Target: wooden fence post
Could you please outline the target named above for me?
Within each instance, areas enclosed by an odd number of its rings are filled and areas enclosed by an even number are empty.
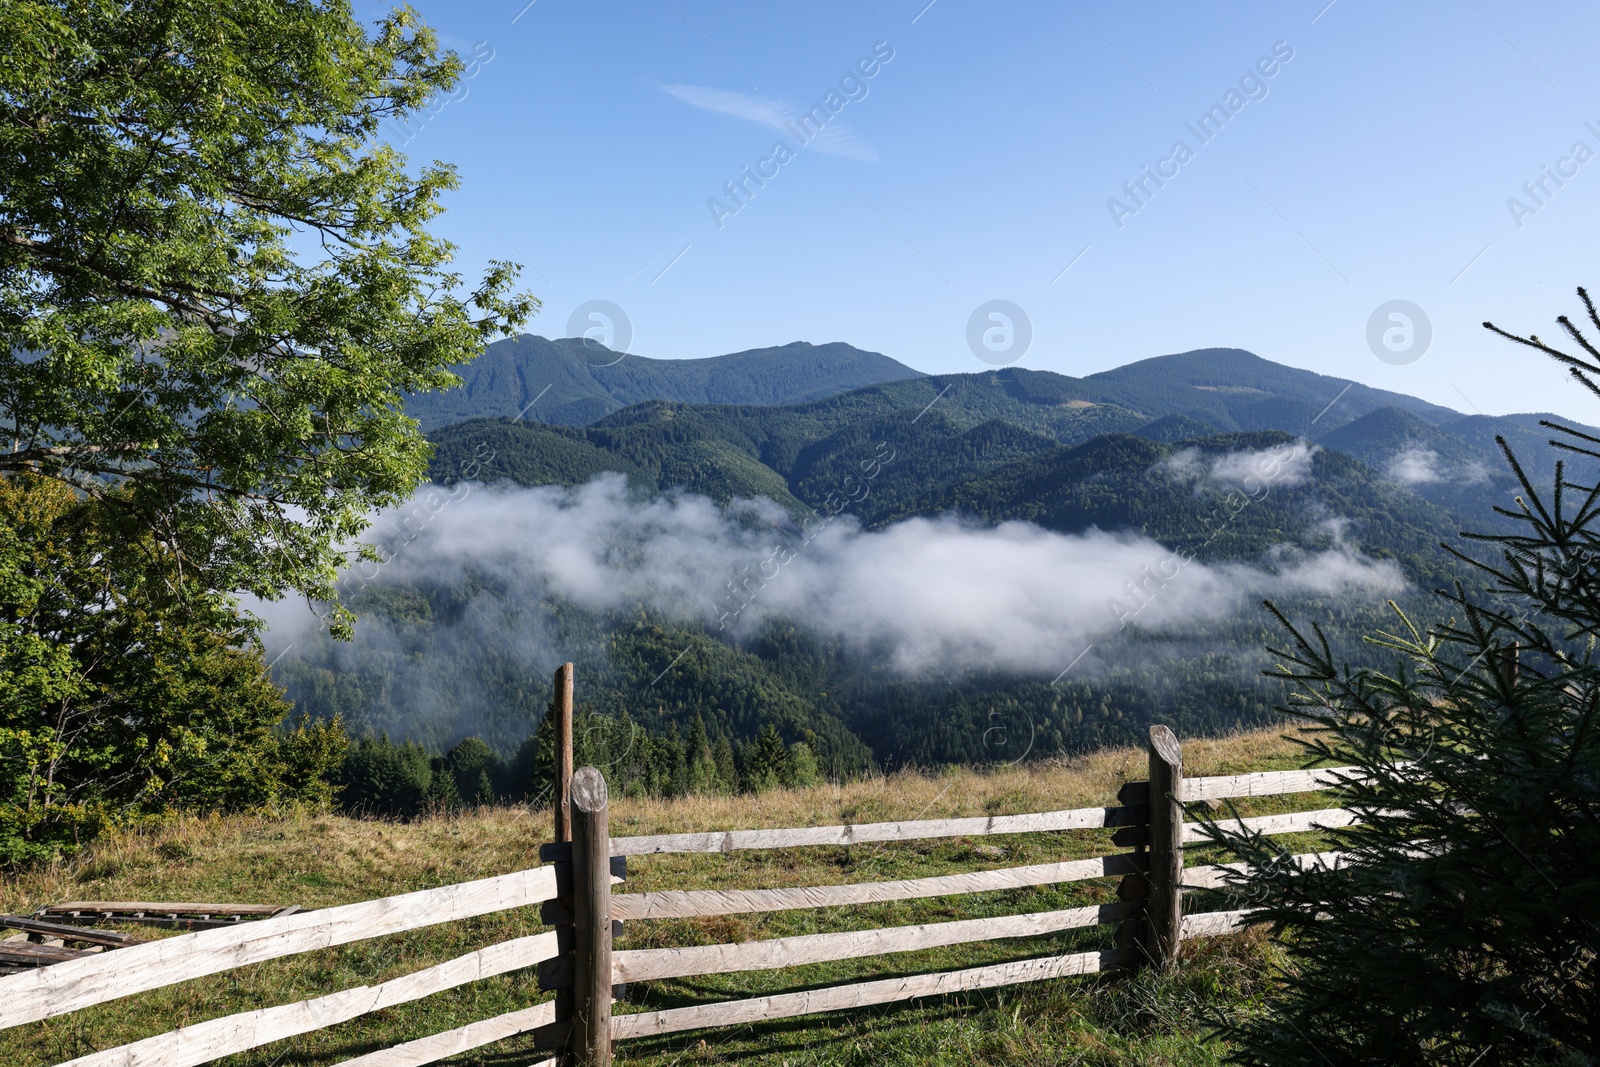
[[[1176,967],[1180,943],[1182,916],[1183,827],[1182,790],[1183,775],[1180,744],[1172,731],[1164,725],[1154,725],[1149,731],[1150,872],[1145,951],[1152,965],[1165,972]]]
[[[555,676],[555,733],[554,834],[556,843],[572,841],[572,823],[570,807],[571,786],[574,772],[573,721],[574,690],[573,677],[573,664],[569,661],[557,669]]]
[[[572,853],[573,911],[575,933],[574,1016],[570,1047],[582,1067],[610,1067],[612,1046],[612,945],[610,841],[608,823],[608,790],[603,775],[593,767],[583,767],[573,776],[571,793],[573,821]]]

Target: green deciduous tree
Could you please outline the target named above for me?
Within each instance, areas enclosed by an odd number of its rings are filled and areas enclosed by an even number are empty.
[[[0,425],[9,439],[0,473],[42,475],[107,503],[105,521],[156,533],[162,550],[148,562],[179,565],[203,587],[274,597],[289,589],[330,605],[336,627],[349,623],[333,587],[338,567],[373,509],[403,500],[424,473],[428,446],[402,411],[402,396],[454,384],[447,367],[473,358],[487,338],[522,322],[537,302],[513,290],[515,267],[497,262],[472,286],[452,269],[452,246],[427,232],[455,173],[441,163],[410,172],[403,157],[379,140],[380,122],[408,114],[453,85],[462,67],[407,8],[394,12],[369,32],[340,0],[179,0],[134,4],[76,0],[18,0],[0,7]]]
[[[1365,775],[1343,788],[1340,803],[1361,815],[1360,824],[1331,832],[1343,860],[1301,870],[1282,846],[1260,836],[1213,829],[1247,866],[1232,887],[1283,935],[1291,963],[1267,1011],[1227,1027],[1237,1062],[1252,1064],[1594,1064],[1600,1060],[1600,669],[1595,656],[1600,610],[1600,439],[1546,422],[1565,455],[1548,490],[1535,486],[1508,447],[1505,455],[1521,486],[1507,531],[1472,538],[1486,553],[1455,552],[1462,566],[1484,581],[1485,592],[1443,591],[1454,621],[1426,630],[1407,620],[1375,641],[1399,656],[1394,671],[1354,670],[1339,663],[1319,629],[1289,629],[1281,670],[1294,689],[1286,712],[1314,728],[1305,744],[1316,761],[1356,764]],[[1600,395],[1600,348],[1564,317],[1559,323],[1584,354],[1574,357],[1532,338],[1515,338],[1565,362],[1583,385]],[[1587,295],[1579,290],[1594,329],[1600,322]]]
[[[402,117],[453,85],[462,67],[405,8],[367,30],[341,0],[173,0],[135,5],[85,0],[22,0],[0,6],[0,396],[0,706],[0,849],[9,859],[54,850],[111,822],[181,806],[234,807],[326,792],[318,769],[337,763],[342,737],[336,727],[277,732],[286,708],[262,666],[253,624],[239,617],[230,593],[274,598],[292,590],[323,606],[341,634],[350,624],[333,582],[373,509],[401,501],[423,477],[429,447],[402,411],[403,396],[453,384],[448,367],[474,357],[486,339],[521,322],[537,305],[513,290],[515,267],[496,263],[472,286],[451,268],[453,248],[427,231],[455,174],[439,163],[414,173],[378,136],[382,120]]]
[[[271,681],[254,637],[256,625],[221,598],[201,588],[152,580],[124,582],[115,563],[124,552],[161,553],[153,536],[130,546],[96,522],[102,506],[56,481],[24,476],[0,480],[0,863],[58,854],[108,827],[183,809],[242,811],[283,802],[327,803],[330,791],[324,777],[343,756],[344,738],[337,721],[283,732],[278,728],[291,708]]]

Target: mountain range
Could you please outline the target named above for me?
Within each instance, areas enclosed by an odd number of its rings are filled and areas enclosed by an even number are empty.
[[[794,344],[699,360],[657,361],[598,350],[591,342],[524,337],[491,346],[460,389],[411,404],[433,444],[434,500],[381,520],[373,535],[396,564],[350,585],[358,636],[350,646],[303,636],[273,671],[303,711],[444,748],[471,733],[510,753],[542,717],[550,670],[570,658],[591,707],[661,736],[697,719],[740,752],[766,724],[812,747],[827,772],[846,775],[903,763],[977,762],[1132,742],[1157,718],[1191,734],[1266,721],[1275,695],[1260,677],[1276,633],[1258,607],[1263,598],[1319,623],[1352,662],[1375,655],[1361,636],[1390,625],[1389,599],[1425,622],[1438,607],[1428,592],[1464,575],[1439,543],[1503,522],[1515,488],[1495,438],[1502,436],[1537,482],[1552,468],[1544,415],[1481,416],[1273,362],[1234,348],[1161,356],[1081,378],[1018,367],[934,376],[844,344]],[[789,543],[788,578],[768,580],[762,552]]]
[[[920,373],[886,356],[839,343],[816,345],[803,342],[694,360],[657,360],[615,352],[592,340],[577,338],[551,340],[530,334],[494,342],[472,363],[454,369],[464,381],[456,390],[410,397],[406,409],[426,431],[472,417],[522,417],[555,424],[586,425],[628,405],[653,400],[698,403],[780,405],[806,402],[867,385],[919,377]]]
[[[498,443],[487,473],[526,484],[569,484],[608,470],[659,490],[682,488],[723,501],[739,496],[768,496],[791,508],[813,504],[803,486],[815,462],[845,441],[914,422],[921,439],[953,443],[952,433],[974,434],[985,442],[966,474],[974,476],[1006,457],[1118,433],[1171,443],[1242,431],[1281,431],[1360,460],[1381,477],[1474,521],[1492,521],[1494,504],[1508,502],[1512,480],[1495,437],[1500,436],[1535,474],[1550,471],[1548,413],[1501,416],[1468,415],[1417,398],[1275,363],[1240,349],[1208,349],[1157,357],[1080,378],[1017,367],[963,374],[924,375],[888,357],[842,344],[793,344],[695,360],[653,360],[613,352],[591,341],[523,336],[491,345],[458,390],[414,399],[409,408],[435,441],[434,479],[453,482],[466,461],[461,442],[492,438]],[[501,427],[475,424],[478,419],[504,419]]]

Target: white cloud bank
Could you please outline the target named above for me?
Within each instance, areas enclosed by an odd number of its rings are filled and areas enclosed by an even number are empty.
[[[470,567],[530,605],[555,596],[598,611],[642,604],[666,614],[744,633],[765,618],[782,615],[862,649],[881,650],[902,673],[954,675],[967,670],[1002,670],[1054,676],[1088,643],[1116,633],[1128,615],[1117,606],[1138,603],[1131,625],[1157,631],[1230,615],[1261,594],[1395,593],[1406,584],[1395,563],[1366,558],[1344,545],[1314,555],[1287,548],[1256,566],[1187,563],[1149,537],[1094,531],[1069,536],[1017,521],[984,528],[949,519],[910,519],[880,531],[864,531],[847,515],[797,533],[774,503],[745,501],[725,511],[701,496],[633,498],[620,476],[604,475],[580,488],[425,488],[403,513],[414,533],[397,541],[387,564],[357,566],[352,581],[460,581]],[[267,605],[274,646],[291,639],[297,622],[278,605]],[[379,520],[379,533],[402,518],[392,514]],[[539,635],[514,635],[537,644]]]

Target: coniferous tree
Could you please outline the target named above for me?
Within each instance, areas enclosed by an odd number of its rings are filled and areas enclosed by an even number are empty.
[[[671,722],[666,739],[668,766],[665,782],[667,796],[680,796],[688,792],[688,746],[681,736],[676,722]]]
[[[687,745],[689,761],[687,791],[696,794],[710,794],[722,791],[723,787],[702,716],[697,712],[691,724]]]
[[[697,711],[691,723],[688,738],[688,751],[690,760],[696,760],[709,756],[709,745],[704,721],[702,715]]]
[[[459,786],[453,773],[442,759],[435,759],[433,763],[432,774],[422,799],[420,814],[453,814],[461,809],[462,801]]]
[[[501,794],[513,800],[526,802],[537,807],[548,803],[553,791],[555,768],[554,704],[550,702],[533,733],[523,741],[507,764],[504,776],[506,784]]]
[[[351,814],[408,818],[421,813],[433,779],[433,773],[427,753],[420,745],[409,741],[397,745],[384,735],[353,741],[334,777],[339,793],[340,807]]]
[[[727,791],[737,790],[739,783],[739,776],[734,754],[733,746],[727,734],[719,734],[712,747],[712,760],[720,789]]]
[[[446,756],[445,763],[459,786],[464,783],[471,795],[464,799],[475,805],[492,805],[496,799],[493,782],[502,772],[502,760],[486,742],[477,737],[468,737],[457,743]]]
[[[493,782],[487,770],[480,770],[472,802],[476,806],[493,806],[496,802],[497,798]]]
[[[790,777],[789,754],[774,724],[768,723],[763,728],[752,745],[748,746],[749,753],[745,772],[746,788],[754,792],[765,791],[777,787]]]
[[[1536,487],[1518,458],[1500,442],[1521,489],[1514,506],[1500,509],[1511,530],[1474,536],[1453,551],[1463,567],[1484,581],[1487,591],[1473,594],[1463,582],[1440,594],[1456,617],[1427,631],[1400,614],[1397,630],[1375,640],[1399,656],[1392,673],[1339,664],[1320,628],[1298,629],[1279,613],[1290,639],[1280,671],[1293,687],[1285,712],[1313,729],[1305,744],[1314,762],[1356,765],[1363,775],[1341,788],[1341,804],[1360,815],[1360,824],[1329,832],[1343,860],[1300,867],[1280,843],[1214,826],[1211,833],[1246,863],[1231,888],[1282,934],[1291,962],[1265,1012],[1223,1027],[1241,1064],[1386,1064],[1412,1065],[1592,1064],[1600,1061],[1600,667],[1600,439],[1547,421],[1563,454],[1549,488]],[[1564,316],[1558,322],[1584,355],[1572,356],[1538,340],[1495,331],[1556,358],[1590,391],[1600,396],[1600,348]],[[1591,326],[1600,331],[1594,305],[1579,289]]]

